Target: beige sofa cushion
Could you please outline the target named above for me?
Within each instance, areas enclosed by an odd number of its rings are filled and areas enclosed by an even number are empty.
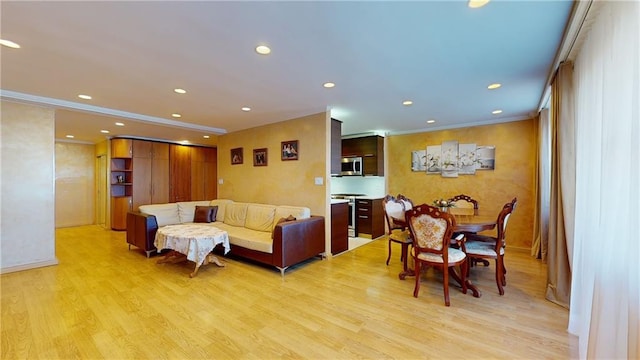
[[[145,205],[139,206],[139,211],[144,214],[155,215],[157,223],[159,227],[169,225],[176,224],[180,224],[180,219],[178,211],[178,205],[175,203],[170,203],[166,204],[155,204]]]
[[[275,213],[275,206],[270,205],[258,204],[249,204],[247,208],[246,220],[244,226],[249,229],[261,231],[271,232],[273,225]]]
[[[194,221],[195,209],[196,206],[208,206],[211,201],[200,201],[178,202],[177,204],[178,208],[178,212],[180,223],[189,223]]]
[[[215,199],[210,201],[209,205],[212,206],[218,206],[217,214],[216,217],[216,221],[218,221],[223,222],[225,218],[225,213],[226,205],[230,203],[233,203],[233,201],[228,199]]]
[[[217,222],[214,226],[229,233],[229,240],[232,248],[235,246],[241,246],[241,247],[269,254],[273,253],[273,241],[271,238],[271,233],[267,232],[254,230],[243,227],[232,226],[224,223],[218,224]]]
[[[306,207],[302,207],[290,206],[281,205],[276,207],[275,213],[274,220],[272,224],[272,230],[276,226],[279,219],[283,218],[287,219],[290,215],[296,218],[297,220],[309,218],[310,216],[310,209]]]
[[[225,209],[224,218],[224,223],[229,225],[243,227],[245,226],[246,215],[247,211],[248,204],[246,203],[233,202],[226,205]]]

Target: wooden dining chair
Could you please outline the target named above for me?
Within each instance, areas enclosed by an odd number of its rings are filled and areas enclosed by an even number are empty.
[[[399,194],[397,199],[391,195],[387,195],[382,202],[383,209],[388,228],[387,232],[388,240],[388,256],[385,264],[388,265],[391,257],[392,249],[391,245],[393,241],[402,245],[400,261],[403,261],[406,265],[406,258],[408,254],[408,247],[412,242],[408,228],[405,222],[405,211],[411,208],[411,207],[407,208],[407,204],[412,205],[411,201]]]
[[[413,295],[417,298],[419,293],[422,269],[429,266],[441,269],[443,274],[443,281],[445,305],[450,307],[449,290],[449,278],[450,274],[459,281],[462,287],[462,292],[466,294],[467,290],[466,273],[466,256],[463,250],[450,247],[453,230],[455,226],[455,218],[451,215],[442,211],[437,207],[422,204],[406,212],[406,219],[414,242],[412,253],[415,263],[415,275],[416,281]],[[463,234],[457,238],[458,245],[463,248]],[[459,266],[460,270],[459,274],[455,273],[454,266]]]
[[[516,206],[517,202],[517,197],[510,202],[506,203],[499,214],[497,220],[497,233],[496,237],[477,234],[468,236],[465,245],[466,253],[470,260],[470,262],[475,259],[480,260],[494,259],[496,264],[496,282],[498,289],[500,295],[504,295],[504,291],[503,286],[506,286],[506,269],[504,263],[504,256],[506,245],[506,234],[508,221]]]
[[[478,215],[479,207],[478,201],[465,194],[459,194],[449,199],[448,198],[449,202],[453,202],[455,204],[454,208],[450,209],[453,214],[470,215]]]

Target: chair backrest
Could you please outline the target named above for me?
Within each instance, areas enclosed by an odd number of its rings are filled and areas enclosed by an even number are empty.
[[[515,209],[517,204],[517,198],[515,198],[510,202],[506,203],[501,211],[498,216],[497,221],[497,236],[496,249],[499,250],[499,247],[506,247],[506,233],[508,221],[512,213]]]
[[[464,194],[459,194],[449,199],[449,201],[455,203],[455,208],[451,209],[453,214],[470,215],[478,215],[479,207],[478,202],[469,196]]]
[[[408,210],[412,209],[414,205],[411,199],[408,198],[401,194],[398,194],[397,199],[397,200],[402,202],[404,205],[405,211]]]
[[[422,204],[414,207],[410,210],[406,212],[406,217],[414,242],[414,247],[417,252],[427,252],[441,254],[445,263],[448,261],[448,249],[455,224],[454,217],[442,211],[437,207],[430,206],[426,204]]]
[[[387,223],[389,231],[390,232],[394,229],[403,229],[404,225],[399,224],[398,221],[394,221],[394,219],[404,222],[405,218],[405,206],[403,202],[397,199],[391,195],[386,195],[382,202],[383,209]]]

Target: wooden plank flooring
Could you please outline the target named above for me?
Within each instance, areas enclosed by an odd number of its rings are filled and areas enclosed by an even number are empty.
[[[147,259],[142,251],[127,249],[124,232],[107,231],[94,225],[56,230],[56,248],[60,265],[1,275],[1,359],[199,359],[210,358],[233,359],[363,359],[485,358],[524,359],[577,358],[577,339],[566,332],[568,311],[544,299],[546,267],[526,254],[508,250],[505,262],[508,270],[505,296],[499,296],[494,281],[494,266],[474,268],[471,277],[484,294],[480,299],[462,294],[457,287],[451,286],[451,307],[445,307],[438,273],[431,269],[423,276],[419,299],[413,298],[414,278],[400,281],[399,247],[394,247],[394,255],[389,266],[385,266],[387,241],[380,239],[328,260],[315,259],[289,270],[283,280],[277,270],[236,259],[225,258],[226,267],[203,266],[194,279],[188,278],[194,263],[156,264],[158,256]]]

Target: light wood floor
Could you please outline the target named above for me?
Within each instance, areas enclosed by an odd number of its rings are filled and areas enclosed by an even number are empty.
[[[225,259],[226,267],[203,266],[195,279],[188,278],[194,264],[156,264],[158,257],[146,258],[141,251],[127,249],[124,233],[102,230],[97,225],[56,230],[56,252],[60,265],[1,275],[1,359],[97,359],[101,358],[122,359],[166,358],[171,359],[238,358],[261,359],[301,358],[322,359],[417,359],[434,358],[457,359],[463,358],[548,359],[576,358],[578,341],[566,331],[568,311],[544,299],[545,266],[525,254],[508,251],[506,259],[508,285],[502,298],[498,295],[494,280],[494,266],[474,268],[472,279],[484,293],[481,299],[462,294],[457,287],[451,287],[451,308],[444,307],[442,288],[433,269],[423,276],[420,298],[413,298],[414,278],[400,281],[397,276],[401,268],[398,246],[389,266],[385,266],[387,241],[377,240],[329,260],[313,260],[288,271],[283,280],[277,270],[233,259]]]

